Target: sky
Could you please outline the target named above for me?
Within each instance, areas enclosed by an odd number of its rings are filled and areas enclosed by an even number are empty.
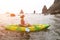
[[[36,12],[37,13],[41,13],[42,11],[43,6],[46,5],[48,9],[52,4],[53,4],[54,0],[0,0],[0,14],[3,13],[9,12],[16,13],[16,14],[20,12],[21,8],[24,12],[25,13],[33,13],[34,9]]]

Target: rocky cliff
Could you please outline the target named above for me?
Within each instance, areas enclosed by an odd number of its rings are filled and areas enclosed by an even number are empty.
[[[47,14],[47,8],[45,4],[42,10],[43,15],[44,14]]]
[[[55,0],[53,4],[52,5],[48,10],[49,13],[54,14],[60,13],[60,0]]]

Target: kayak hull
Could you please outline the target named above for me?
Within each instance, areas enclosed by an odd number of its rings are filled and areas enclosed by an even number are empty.
[[[37,25],[33,25],[29,27],[23,27],[16,25],[8,25],[7,24],[6,29],[13,31],[25,32],[27,31],[32,32],[36,31],[40,31],[48,28],[50,25],[46,24],[39,24]]]

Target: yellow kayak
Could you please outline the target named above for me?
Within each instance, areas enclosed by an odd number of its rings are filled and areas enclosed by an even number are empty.
[[[27,27],[23,27],[16,25],[8,25],[7,24],[6,29],[14,31],[26,32],[30,32],[43,30],[48,28],[50,25],[46,24],[37,24],[39,25],[34,25]]]

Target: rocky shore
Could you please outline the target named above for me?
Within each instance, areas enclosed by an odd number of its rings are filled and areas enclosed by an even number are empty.
[[[20,32],[12,31],[4,30],[0,30],[0,40],[20,40],[21,38]]]
[[[13,31],[5,29],[3,25],[2,28],[0,25],[0,40],[24,40],[29,38],[30,36],[26,33],[21,32],[17,31]]]

